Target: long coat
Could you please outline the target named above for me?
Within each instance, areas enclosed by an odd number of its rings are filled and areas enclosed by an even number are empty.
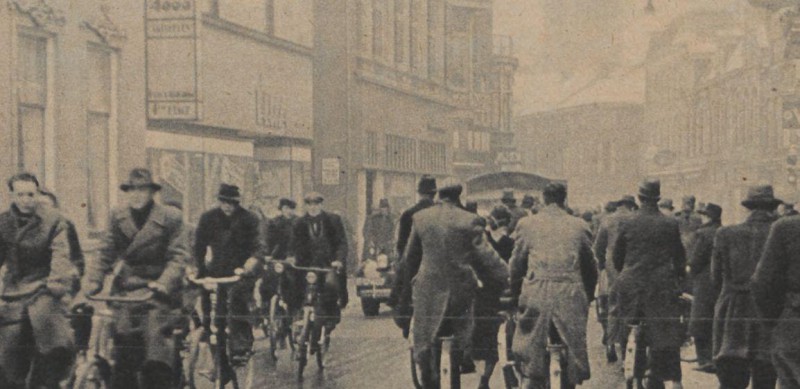
[[[155,203],[144,225],[138,230],[129,207],[125,207],[113,211],[98,256],[86,263],[85,281],[93,283],[102,283],[106,274],[110,273],[116,262],[122,260],[126,265],[122,274],[123,284],[130,283],[139,284],[142,280],[156,282],[164,286],[170,296],[178,296],[181,291],[183,277],[190,257],[185,229],[180,210]],[[155,306],[130,304],[116,310],[118,332],[123,333],[144,332],[145,359],[162,362],[172,367],[175,362],[170,327],[180,315],[180,301],[175,301],[173,306],[152,301]]]
[[[19,211],[13,205],[10,210],[0,214],[0,267],[6,267],[2,283],[1,297],[18,297],[31,294],[45,286],[48,281],[58,283],[70,290],[74,281],[81,273],[75,263],[71,261],[68,228],[66,220],[54,211],[41,209],[32,214],[30,221],[23,227],[18,227]]]
[[[260,233],[260,221],[255,214],[239,206],[229,218],[220,208],[214,208],[202,214],[196,229],[193,251],[194,256],[198,263],[201,276],[222,277],[233,275],[235,269],[244,266],[248,258],[262,255],[264,248]],[[211,247],[213,255],[210,262],[206,264],[205,259],[208,247]]]
[[[768,361],[769,339],[763,323],[756,320],[758,316],[755,303],[751,293],[750,281],[758,262],[771,225],[777,217],[765,211],[754,211],[744,223],[720,228],[716,234],[711,266],[711,277],[715,286],[721,286],[721,291],[715,307],[713,353],[715,360],[728,357],[745,358],[756,358]]]
[[[658,350],[676,348],[682,345],[685,332],[680,324],[681,308],[679,299],[680,291],[679,280],[685,276],[685,251],[680,239],[677,219],[662,215],[656,207],[646,204],[628,220],[623,223],[618,234],[613,253],[613,261],[616,269],[620,273],[610,293],[617,293],[619,308],[619,318],[626,324],[636,320],[642,319],[648,328],[646,340],[651,348]],[[624,334],[620,334],[619,343],[625,342]]]
[[[788,384],[790,378],[795,384],[800,382],[800,358],[797,353],[800,348],[800,238],[800,215],[780,219],[772,225],[760,260],[751,281],[752,292],[757,306],[763,318],[769,320],[768,324],[772,330],[772,346],[771,353],[773,363],[776,367],[781,384]]]
[[[264,240],[267,250],[267,254],[276,259],[282,260],[293,254],[290,249],[289,245],[291,241],[291,237],[293,225],[297,218],[295,217],[287,217],[282,214],[268,221],[265,230],[265,236]]]
[[[714,308],[720,291],[711,281],[711,260],[715,233],[720,227],[720,222],[709,222],[695,232],[695,242],[689,256],[689,260],[693,282],[693,292],[694,300],[692,304],[689,330],[691,335],[699,339],[712,339]]]
[[[615,213],[604,216],[598,229],[593,248],[594,254],[597,260],[598,268],[605,271],[608,288],[605,292],[608,296],[608,321],[609,325],[608,332],[609,339],[617,339],[624,335],[624,326],[619,319],[618,297],[610,292],[618,277],[618,271],[614,268],[613,264],[608,263],[613,256],[614,249],[617,238],[620,232],[620,228],[624,221],[633,217],[634,212],[625,208],[619,208]]]
[[[404,253],[411,234],[413,216],[418,212],[434,205],[433,201],[427,198],[423,198],[418,201],[418,203],[403,212],[399,220],[396,247],[398,257],[401,257]]]
[[[413,323],[413,335],[414,353],[417,360],[434,345],[443,325],[447,324],[455,337],[457,346],[463,349],[469,347],[473,324],[473,304],[480,278],[484,284],[506,286],[508,277],[508,267],[485,240],[479,217],[450,203],[444,203],[419,212],[414,215],[410,240],[403,259],[408,270],[404,274],[407,284],[412,285]],[[406,306],[410,303],[401,298],[400,305]],[[451,319],[445,324],[445,318]]]
[[[593,297],[597,275],[597,271],[591,248],[591,234],[586,223],[582,220],[569,215],[562,209],[553,204],[543,208],[538,214],[522,219],[517,226],[515,247],[511,260],[511,279],[513,284],[522,279],[522,286],[519,301],[520,314],[513,342],[512,351],[521,363],[522,372],[527,376],[546,377],[548,373],[547,354],[546,346],[552,322],[567,348],[567,373],[571,383],[578,384],[590,378],[590,371],[586,340],[586,329],[589,303]]]

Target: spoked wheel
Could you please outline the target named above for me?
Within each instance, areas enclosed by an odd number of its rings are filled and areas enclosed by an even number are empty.
[[[102,360],[98,360],[77,368],[73,389],[107,389],[111,387],[111,371],[109,366]]]
[[[269,338],[270,344],[270,354],[274,361],[277,359],[276,351],[279,340],[279,333],[278,328],[279,324],[278,309],[278,296],[273,296],[270,301],[268,322],[265,325],[265,335]]]
[[[319,370],[324,370],[324,356],[327,352],[328,346],[326,330],[324,326],[320,326],[318,341],[318,348],[316,354],[316,359]]]

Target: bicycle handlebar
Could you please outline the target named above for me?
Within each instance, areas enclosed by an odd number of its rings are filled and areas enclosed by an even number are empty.
[[[235,283],[241,280],[241,275],[233,275],[235,276],[221,277],[205,277],[201,278],[191,277],[186,277],[191,283],[202,286],[211,285],[219,285],[230,284]]]
[[[155,296],[155,291],[149,290],[143,294],[131,296],[114,296],[105,294],[88,295],[87,298],[92,301],[107,302],[134,303],[145,302],[151,299]]]
[[[320,272],[324,273],[337,272],[341,270],[341,268],[329,267],[307,267],[299,266],[287,260],[280,260],[270,259],[265,262],[275,264],[281,264],[292,268],[297,270],[306,271]]]

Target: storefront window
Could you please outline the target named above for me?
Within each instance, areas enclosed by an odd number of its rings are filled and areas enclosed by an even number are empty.
[[[44,179],[45,171],[45,132],[46,124],[45,115],[47,107],[47,39],[43,37],[39,37],[25,34],[19,34],[18,41],[17,73],[18,87],[18,131],[17,135],[18,147],[18,168],[37,174],[42,181]]]

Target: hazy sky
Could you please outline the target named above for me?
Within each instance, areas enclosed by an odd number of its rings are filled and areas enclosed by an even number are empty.
[[[644,89],[644,72],[641,66],[648,46],[650,32],[660,30],[675,17],[695,9],[723,9],[739,15],[746,15],[750,9],[747,0],[652,0],[656,11],[650,15],[644,11],[648,0],[494,0],[494,28],[496,34],[512,36],[520,65],[515,80],[515,115],[598,100],[641,101]]]

